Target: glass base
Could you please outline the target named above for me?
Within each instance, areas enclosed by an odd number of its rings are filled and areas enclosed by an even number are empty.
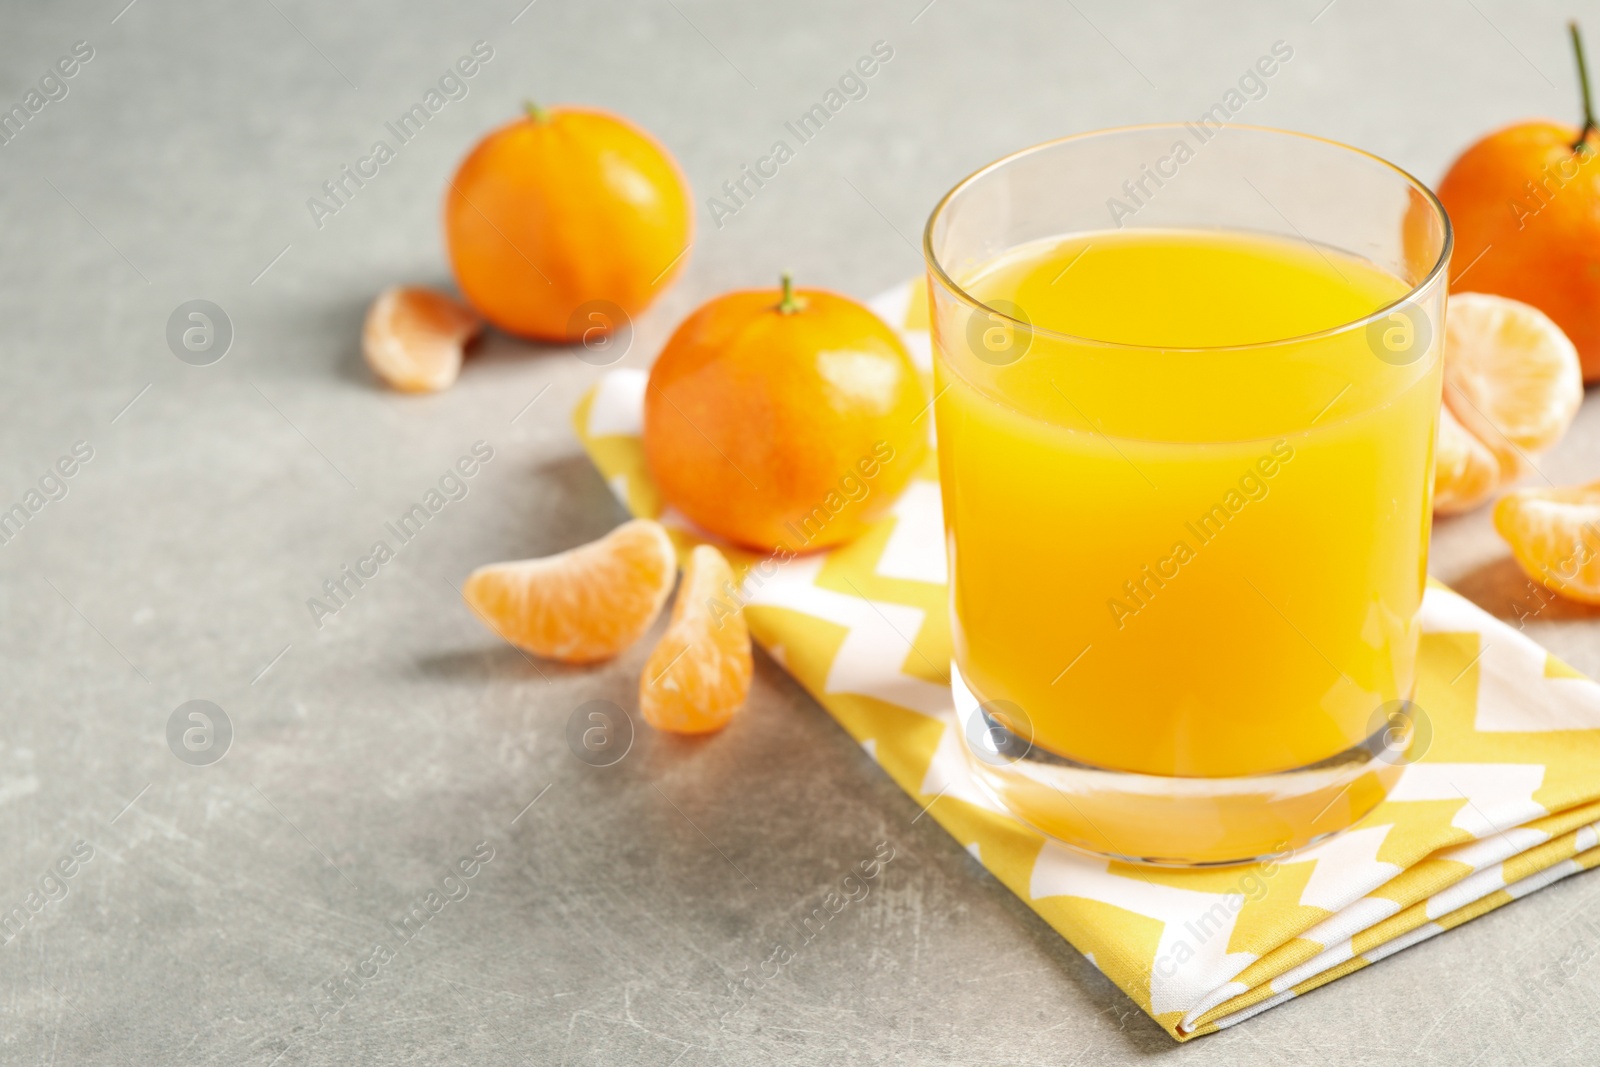
[[[1228,866],[1277,858],[1316,843],[1354,824],[1382,801],[1401,776],[1410,738],[1387,725],[1351,749],[1303,767],[1260,775],[1223,778],[1169,777],[1117,771],[1079,763],[1040,749],[993,717],[968,689],[957,667],[952,663],[952,685],[967,758],[976,778],[1003,808],[1033,828],[1079,851],[1120,862],[1163,867]]]

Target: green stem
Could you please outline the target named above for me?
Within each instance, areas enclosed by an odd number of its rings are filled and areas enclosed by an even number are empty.
[[[781,314],[793,314],[798,312],[806,306],[806,300],[802,297],[797,296],[794,291],[792,273],[784,272],[781,277],[781,284],[782,294],[777,309]]]
[[[540,105],[531,99],[524,102],[524,108],[527,115],[536,123],[546,123],[549,119],[549,113]]]
[[[1571,20],[1568,25],[1576,59],[1579,82],[1582,96],[1584,124],[1577,141],[1573,146],[1576,151],[1585,149],[1589,135],[1597,130],[1597,125],[1586,61],[1579,26],[1576,20]]]

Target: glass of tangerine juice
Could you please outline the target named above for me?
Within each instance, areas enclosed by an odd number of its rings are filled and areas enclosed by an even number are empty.
[[[1451,229],[1437,198],[1412,176],[1370,154],[1314,137],[1248,126],[1125,128],[1065,138],[1015,153],[964,179],[935,208],[925,232],[935,364],[936,416],[953,623],[952,685],[976,777],[1017,817],[1075,848],[1126,861],[1183,866],[1246,862],[1304,846],[1352,824],[1384,798],[1417,748],[1421,714],[1413,701],[1431,514],[1432,456],[1441,392],[1441,340]]]

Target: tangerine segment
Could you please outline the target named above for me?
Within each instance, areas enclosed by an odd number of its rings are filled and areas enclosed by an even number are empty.
[[[364,358],[378,377],[395,388],[407,392],[432,392],[447,388],[457,379],[462,362],[464,346],[482,329],[482,321],[471,309],[447,296],[424,288],[395,286],[383,292],[370,307],[364,324],[362,343]]]
[[[508,642],[536,655],[568,663],[589,663],[613,657],[638,639],[656,618],[676,580],[676,557],[670,537],[660,524],[644,518],[626,523],[594,542],[549,557],[487,565],[472,572],[463,588],[464,598],[485,623]]]
[[[1517,300],[1481,293],[1462,293],[1449,296],[1446,320],[1445,359],[1446,401],[1468,426],[1470,413],[1478,413],[1517,450],[1537,453],[1554,445],[1566,431],[1581,404],[1584,389],[1576,346],[1544,312]]]
[[[709,733],[723,728],[748,697],[753,671],[750,637],[742,609],[732,594],[734,588],[731,568],[718,549],[702,544],[691,552],[669,627],[647,661],[640,684],[640,712],[653,727],[671,732],[687,734]]]
[[[1499,456],[1459,422],[1448,405],[1441,408],[1435,449],[1434,510],[1440,514],[1451,515],[1467,511],[1485,502],[1508,479]]]
[[[1510,493],[1497,504],[1494,513],[1494,525],[1509,544],[1518,563],[1531,579],[1567,598],[1591,604],[1600,604],[1600,481],[1577,487],[1526,489]]]

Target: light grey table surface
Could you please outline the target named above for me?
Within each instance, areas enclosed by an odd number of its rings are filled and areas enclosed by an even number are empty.
[[[394,281],[448,285],[439,229],[440,190],[460,154],[528,97],[609,106],[648,127],[678,156],[700,197],[698,236],[683,280],[642,320],[624,365],[644,367],[686,311],[727,287],[771,284],[780,269],[865,298],[920,270],[915,240],[929,207],[955,179],[1006,151],[1071,131],[1199,115],[1278,39],[1295,54],[1242,119],[1322,133],[1375,151],[1433,181],[1463,145],[1500,122],[1577,110],[1562,20],[1589,15],[1600,46],[1600,6],[1479,0],[1185,5],[897,0],[889,5],[543,0],[466,4],[12,0],[0,31],[0,106],[10,108],[79,40],[94,54],[0,153],[0,506],[10,506],[80,440],[94,456],[0,553],[0,910],[17,907],[79,840],[94,852],[0,955],[0,1064],[895,1063],[1593,1063],[1597,883],[1575,878],[1222,1034],[1180,1047],[932,822],[773,661],[759,655],[754,695],[738,725],[704,744],[643,732],[623,762],[603,770],[576,761],[562,738],[572,709],[592,697],[630,704],[648,641],[600,669],[537,668],[482,630],[452,590],[475,564],[554,551],[600,535],[622,516],[569,430],[569,409],[602,371],[564,353],[493,337],[449,393],[412,399],[377,388],[358,356],[360,320],[374,293]],[[313,627],[305,602],[480,438],[496,450],[469,488],[323,628]],[[703,203],[880,39],[894,59],[750,204],[717,228]],[[494,56],[398,156],[319,228],[305,204],[479,40]],[[736,1014],[730,986],[882,840],[898,854],[875,891],[836,920]],[[1501,615],[1522,585],[1483,513],[1439,525],[1433,571]],[[323,984],[363,964],[393,921],[482,841],[494,858],[335,1015]],[[175,359],[164,334],[173,309],[195,298],[223,307],[235,334],[225,359],[199,368]],[[224,707],[237,735],[220,763],[190,767],[168,751],[168,716],[192,698]],[[1600,673],[1600,629],[1589,611],[1553,607],[1529,631],[1579,668]],[[1592,402],[1543,468],[1558,483],[1600,476],[1600,413]]]

